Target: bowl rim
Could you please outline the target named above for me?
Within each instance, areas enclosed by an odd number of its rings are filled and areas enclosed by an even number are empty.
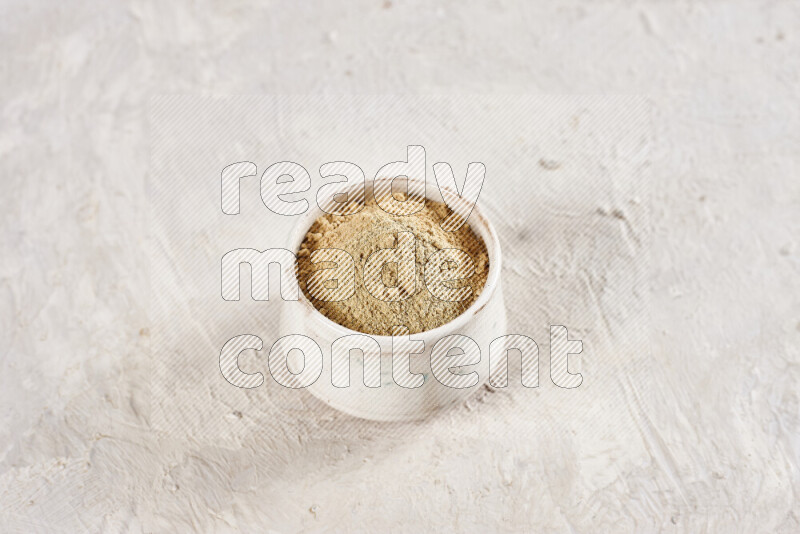
[[[502,256],[499,238],[490,220],[479,207],[477,200],[465,224],[471,224],[471,228],[486,244],[489,257],[489,272],[481,294],[467,309],[453,319],[433,329],[411,334],[415,340],[422,340],[426,342],[426,350],[429,346],[427,341],[435,342],[462,329],[485,307],[498,289],[502,267]],[[320,312],[300,289],[298,302],[309,310],[314,318],[321,319],[323,324],[345,336],[350,335],[365,335],[375,339],[381,345],[390,344],[393,336],[371,334],[351,329],[332,320]],[[290,232],[288,245],[292,253],[296,256],[303,239],[313,223],[320,215],[327,213],[316,203],[302,215]],[[431,188],[439,192],[443,197],[448,196],[448,200],[464,202],[460,195],[448,188]],[[392,182],[395,178],[376,178],[364,180],[365,195],[369,186],[374,194],[375,183],[386,181]],[[409,179],[407,181],[425,185],[425,199],[440,201],[430,195],[427,180]],[[299,285],[299,270],[295,270],[294,275]],[[349,192],[361,187],[360,181]]]

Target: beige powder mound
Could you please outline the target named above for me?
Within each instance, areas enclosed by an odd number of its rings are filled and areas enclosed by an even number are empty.
[[[371,198],[360,212],[346,216],[325,214],[313,223],[298,251],[299,279],[300,286],[306,296],[318,310],[332,320],[352,330],[375,335],[390,335],[393,325],[406,325],[412,334],[430,330],[451,321],[466,310],[479,296],[487,280],[489,265],[487,249],[482,239],[474,233],[467,222],[456,232],[445,232],[439,224],[451,213],[445,204],[428,199],[420,212],[407,216],[393,216],[382,209]],[[368,257],[380,249],[395,248],[398,232],[412,232],[416,238],[415,260],[416,264],[416,282],[415,293],[404,301],[384,302],[370,294],[363,282],[363,270]],[[333,266],[325,263],[310,263],[310,253],[315,249],[335,248],[347,251],[355,261],[355,293],[346,300],[331,302],[317,300],[308,291],[307,282],[312,272]],[[470,256],[475,266],[475,272],[470,278],[448,282],[449,287],[471,287],[471,295],[463,301],[453,302],[440,300],[429,291],[424,281],[424,267],[431,255],[441,249],[461,249]],[[382,272],[383,283],[388,287],[397,285],[397,264],[389,263]]]

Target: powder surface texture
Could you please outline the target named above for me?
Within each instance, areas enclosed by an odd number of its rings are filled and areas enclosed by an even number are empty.
[[[489,261],[485,242],[465,223],[455,232],[445,232],[440,225],[451,212],[444,203],[427,199],[422,210],[412,215],[396,216],[384,211],[373,199],[369,199],[361,211],[350,215],[322,215],[312,224],[298,252],[299,284],[305,295],[319,311],[332,320],[352,330],[375,335],[391,335],[393,326],[400,325],[406,326],[412,334],[430,330],[451,321],[466,310],[479,296],[486,282],[489,269]],[[412,232],[414,239],[415,284],[409,293],[401,292],[403,300],[389,301],[374,297],[374,282],[368,288],[364,281],[364,270],[370,256],[382,249],[397,248],[399,235],[404,232]],[[355,273],[353,294],[344,300],[326,301],[315,298],[310,289],[309,279],[316,270],[334,268],[337,263],[310,260],[313,251],[332,248],[344,250],[353,258]],[[466,288],[462,301],[442,300],[431,292],[425,280],[425,265],[435,253],[445,249],[458,249],[469,255],[474,265],[474,273],[468,278],[464,277],[463,267],[466,262],[432,261],[428,275],[429,283],[435,265],[445,271],[452,270],[453,275],[442,278],[454,280],[443,283],[450,289]],[[388,262],[380,271],[380,280],[385,287],[411,287],[398,282],[398,263]],[[337,282],[329,281],[327,287],[337,287]],[[406,281],[412,275],[410,270],[404,270],[407,274]],[[379,280],[375,274],[369,280]]]

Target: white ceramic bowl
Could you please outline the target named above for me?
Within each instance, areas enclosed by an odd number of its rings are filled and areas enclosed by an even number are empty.
[[[281,317],[281,335],[301,334],[314,340],[323,352],[323,367],[321,376],[307,388],[310,393],[335,409],[360,418],[384,421],[399,421],[421,419],[438,410],[463,400],[480,388],[489,379],[489,345],[492,340],[506,334],[506,317],[500,278],[501,256],[499,240],[490,222],[476,205],[467,222],[486,243],[489,259],[489,271],[486,285],[476,301],[463,313],[453,320],[432,330],[410,335],[412,340],[422,340],[425,344],[424,353],[410,355],[411,372],[424,374],[425,382],[421,387],[410,389],[397,385],[392,377],[392,337],[370,335],[381,346],[381,386],[371,388],[364,385],[363,374],[364,359],[361,351],[352,351],[350,367],[350,385],[344,388],[333,386],[331,378],[331,345],[338,338],[359,333],[332,321],[323,315],[312,305],[301,291],[299,301],[284,302]],[[461,389],[444,386],[433,376],[430,366],[431,349],[438,340],[453,333],[471,337],[480,347],[480,362],[463,370],[478,372],[479,379],[477,385]],[[312,223],[324,212],[313,203],[308,212],[299,217],[287,243],[287,249],[296,253]],[[440,192],[449,202],[463,202],[455,193],[447,190]],[[426,197],[433,200],[442,200],[434,196],[438,189],[427,187]],[[373,188],[375,181],[367,181],[367,188]],[[293,361],[291,352],[287,361]]]

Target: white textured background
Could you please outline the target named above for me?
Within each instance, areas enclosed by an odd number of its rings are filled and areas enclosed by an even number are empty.
[[[244,2],[55,3],[5,0],[0,7],[0,165],[2,183],[0,248],[0,530],[13,532],[146,531],[421,531],[560,531],[797,532],[800,528],[800,176],[800,3],[789,1],[689,2],[550,2],[547,6],[464,3],[351,2],[345,7],[272,1],[256,7]],[[648,95],[653,109],[651,322],[651,391],[625,390],[636,432],[624,439],[584,440],[556,431],[557,415],[539,433],[509,431],[532,422],[517,420],[519,397],[484,393],[436,422],[410,427],[369,427],[328,413],[318,418],[275,411],[275,434],[259,434],[233,448],[160,437],[150,430],[147,227],[148,96],[172,92],[249,93],[423,92],[428,93],[634,93]]]

